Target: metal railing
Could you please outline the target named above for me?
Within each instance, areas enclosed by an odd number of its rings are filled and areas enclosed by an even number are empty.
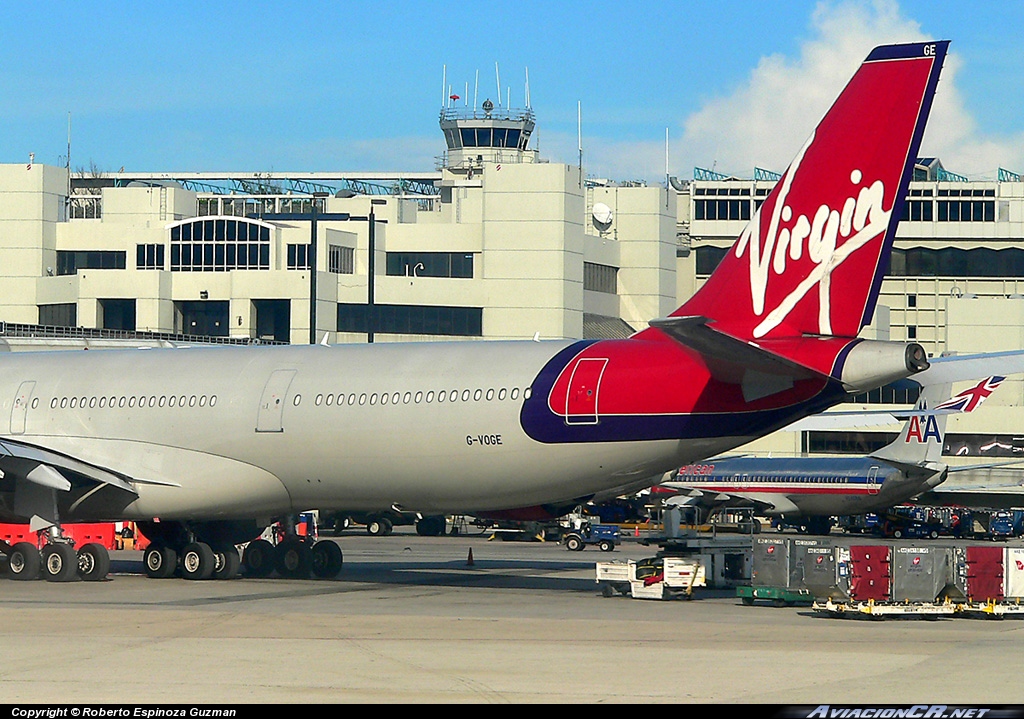
[[[279,341],[245,337],[223,337],[170,333],[141,330],[134,331],[30,324],[4,322],[0,320],[0,337],[23,338],[90,339],[143,340],[165,341],[173,343],[192,344],[261,345],[282,345],[290,343]]]

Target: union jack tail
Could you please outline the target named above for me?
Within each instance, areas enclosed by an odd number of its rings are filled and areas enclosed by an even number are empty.
[[[982,380],[975,385],[950,398],[952,384],[941,384],[925,385],[915,407],[915,411],[938,410],[938,414],[915,414],[910,416],[896,440],[872,455],[877,458],[911,464],[921,464],[941,461],[948,413],[974,411],[1006,378],[998,376],[992,376]]]

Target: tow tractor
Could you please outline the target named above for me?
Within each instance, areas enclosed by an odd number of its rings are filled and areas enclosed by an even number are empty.
[[[570,521],[570,528],[562,535],[562,540],[568,550],[573,551],[581,551],[588,545],[596,545],[601,551],[610,552],[614,550],[616,545],[621,543],[619,526],[594,524],[584,518],[574,517]]]

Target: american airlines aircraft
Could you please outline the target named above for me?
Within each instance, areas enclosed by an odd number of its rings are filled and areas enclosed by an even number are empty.
[[[901,504],[941,484],[950,472],[977,470],[981,465],[951,467],[942,462],[943,443],[948,412],[974,412],[1005,378],[992,376],[950,398],[950,384],[924,386],[917,404],[894,441],[866,457],[800,457],[786,458],[740,457],[708,461],[683,467],[670,479],[659,486],[680,493],[670,502],[700,508],[705,514],[722,507],[752,507],[756,514],[794,521],[800,518],[812,534],[827,534],[831,526],[830,517],[875,512]]]
[[[254,539],[271,521],[311,508],[373,511],[393,505],[438,514],[577,504],[602,491],[648,484],[650,477],[732,448],[835,404],[849,392],[861,392],[924,370],[929,365],[921,345],[859,340],[856,334],[870,322],[948,43],[944,41],[878,47],[870,53],[707,283],[682,307],[629,339],[147,350],[22,354],[0,359],[0,521],[29,521],[34,529],[49,529],[50,542],[39,555],[30,544],[8,551],[11,576],[57,579],[102,577],[106,560],[94,547],[78,555],[60,537],[61,522],[135,519],[152,543],[143,560],[150,576],[169,576],[178,565],[185,578],[233,575],[239,568],[236,545],[249,542],[244,563],[255,574],[272,567],[289,576],[334,576],[343,562],[336,542],[310,546],[293,536],[274,548]]]

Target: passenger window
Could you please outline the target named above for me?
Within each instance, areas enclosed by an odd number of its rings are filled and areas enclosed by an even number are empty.
[[[70,401],[70,408],[74,409],[75,408],[77,407],[77,399],[76,397],[72,397]]]
[[[195,395],[191,395],[189,399],[189,407],[195,407],[197,402],[197,398]]]
[[[199,406],[203,408],[206,404],[207,396],[203,395],[199,397]]]
[[[68,398],[65,397],[60,399],[60,407],[63,409],[67,407],[68,403]]]
[[[392,395],[392,404],[398,404],[400,400],[400,393],[396,392]]]
[[[125,407],[126,401],[126,397],[122,396],[121,396],[118,401],[118,405],[120,409],[121,408]]]
[[[441,403],[445,402],[447,396],[446,392],[442,391],[438,393],[438,402]]]
[[[468,401],[470,397],[470,391],[469,389],[465,389],[462,393],[462,401]]]
[[[323,394],[318,394],[315,399],[315,404],[316,406],[320,406],[323,402],[324,396]]]
[[[532,392],[532,389],[528,387],[524,391],[524,398],[525,400],[529,400],[531,396]]]
[[[410,403],[412,397],[411,392],[406,392],[403,397],[403,403],[406,404]]]
[[[518,388],[512,388],[510,398],[513,400],[518,400],[519,390]]]
[[[176,397],[172,395],[168,399],[168,406],[171,407],[175,407],[176,403]]]
[[[57,406],[58,401],[56,397],[54,397],[51,401],[51,409],[55,409]]]
[[[482,398],[483,394],[483,393],[481,389],[476,389],[473,395],[473,397],[474,401],[478,401]]]
[[[86,408],[87,404],[87,398],[83,396],[83,397],[80,398],[79,403],[79,407],[82,408]]]
[[[333,394],[328,394],[325,399],[325,402],[326,406],[331,406],[333,403]]]
[[[128,398],[128,404],[129,408],[133,408],[135,405],[135,397],[134,396]]]
[[[381,395],[381,405],[385,405],[387,404],[389,400],[389,396],[386,392]],[[373,403],[373,399],[371,396],[371,404]]]
[[[183,395],[179,397],[178,404],[179,407],[185,407],[186,403],[186,397]]]
[[[209,401],[209,405],[212,407],[216,405],[217,401],[217,396],[212,394]]]
[[[505,399],[507,392],[505,388],[501,388],[498,392],[498,393],[497,397],[499,401],[501,401]]]
[[[421,391],[417,391],[415,397],[414,402],[418,404],[422,402],[423,396],[423,392]]]
[[[149,407],[152,408],[156,406],[156,396],[151,396],[149,399]]]
[[[295,406],[299,406],[301,402],[301,396],[300,394],[296,394],[293,399],[293,405]]]
[[[459,394],[457,390],[451,390],[450,394],[449,395],[449,401],[451,402],[455,402],[458,398],[458,394]]]
[[[349,394],[348,399],[348,403],[350,406],[355,404],[355,394]],[[360,405],[364,404],[365,394],[360,397],[359,403]]]
[[[426,403],[432,403],[434,398],[434,391],[428,391],[425,398]]]
[[[487,390],[486,396],[486,400],[489,401],[493,400],[495,393],[494,389],[492,388]]]
[[[362,393],[359,398],[359,404],[360,406],[365,405],[367,398],[367,397],[366,393]],[[352,396],[351,394],[350,397]]]

